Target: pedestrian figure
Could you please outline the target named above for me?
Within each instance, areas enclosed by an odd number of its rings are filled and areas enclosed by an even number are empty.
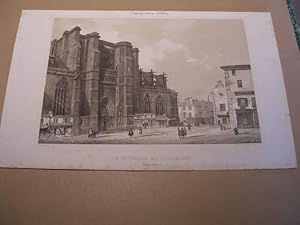
[[[181,131],[179,126],[178,129],[178,136],[181,140]]]
[[[139,134],[141,135],[143,131],[141,125],[139,128]]]
[[[129,130],[128,134],[130,138],[134,135],[133,129],[131,128],[129,128]]]
[[[88,133],[88,137],[91,138],[97,137],[96,136],[96,132],[92,131],[94,130],[90,128]]]
[[[184,138],[184,128],[182,127],[180,131],[180,134],[181,138]]]
[[[91,137],[93,129],[92,131],[91,127],[88,132],[88,137]]]
[[[184,137],[188,136],[187,135],[187,131],[185,127],[184,128]]]
[[[191,126],[192,125],[188,124],[188,130],[191,131]]]
[[[235,135],[238,135],[238,128],[236,126],[233,130]]]

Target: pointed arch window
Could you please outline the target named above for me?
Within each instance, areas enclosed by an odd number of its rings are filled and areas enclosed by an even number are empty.
[[[55,94],[53,104],[53,114],[56,115],[65,115],[66,111],[66,100],[67,86],[67,82],[66,78],[63,78],[59,80],[56,85]]]
[[[174,98],[171,94],[171,108],[172,116],[175,116],[176,114],[176,109],[175,96]]]
[[[156,115],[162,115],[163,113],[163,101],[161,96],[158,96],[156,99],[155,104],[156,108],[155,106],[156,111]]]
[[[146,113],[150,113],[150,99],[149,94],[146,94],[144,101],[144,112]]]

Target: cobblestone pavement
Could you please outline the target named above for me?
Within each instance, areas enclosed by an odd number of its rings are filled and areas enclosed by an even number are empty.
[[[191,131],[187,131],[187,135],[184,139],[180,139],[177,134],[177,127],[167,127],[165,128],[151,128],[143,129],[143,133],[140,135],[138,130],[134,130],[134,136],[130,138],[127,131],[120,132],[114,133],[105,133],[99,134],[94,138],[88,138],[87,135],[82,135],[70,137],[63,137],[41,138],[39,143],[69,143],[94,144],[222,144],[245,143],[260,143],[261,139],[259,129],[239,129],[239,135],[234,135],[232,129],[224,130],[220,130],[220,128],[200,127],[192,127]]]

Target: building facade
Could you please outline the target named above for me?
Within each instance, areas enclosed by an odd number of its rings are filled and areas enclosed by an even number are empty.
[[[208,101],[201,100],[195,99],[191,97],[187,97],[182,101],[178,103],[178,109],[180,122],[186,124],[197,125],[195,126],[212,124],[213,122],[213,106],[212,102]]]
[[[213,108],[214,125],[223,125],[223,127],[226,127],[230,125],[229,120],[228,108],[226,91],[225,86],[221,80],[219,80],[211,92]]]
[[[215,107],[214,112],[218,121],[218,124],[229,124],[230,128],[238,127],[239,128],[255,128],[259,127],[257,108],[255,95],[250,65],[234,65],[220,66],[224,73],[225,85],[219,82],[216,87],[213,91],[215,97],[214,102]]]
[[[167,83],[166,74],[155,74],[151,71],[146,73],[139,68],[139,50],[133,47],[130,42],[124,41],[116,43],[112,43],[101,39],[98,33],[94,32],[86,35],[82,35],[78,26],[69,31],[65,31],[60,39],[52,41],[51,46],[43,102],[41,127],[47,127],[51,122],[51,126],[57,127],[56,132],[67,133],[74,135],[86,133],[91,129],[97,132],[118,129],[127,129],[143,123],[142,118],[151,113],[154,126],[166,126],[178,123],[177,93],[173,90],[167,89]]]

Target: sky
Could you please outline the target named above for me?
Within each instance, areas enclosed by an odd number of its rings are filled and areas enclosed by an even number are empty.
[[[224,81],[224,75],[220,67],[224,65],[245,64],[250,64],[246,38],[242,20],[198,19],[92,19],[56,18],[53,27],[52,39],[60,38],[65,30],[70,30],[76,26],[81,27],[81,34],[85,34],[93,32],[98,32],[101,39],[115,43],[121,41],[127,41],[131,42],[133,46],[139,48],[139,65],[145,71],[152,70],[158,73],[167,72],[168,88],[178,91],[179,100],[188,97],[192,97],[206,100],[210,90],[214,87],[218,80]]]

